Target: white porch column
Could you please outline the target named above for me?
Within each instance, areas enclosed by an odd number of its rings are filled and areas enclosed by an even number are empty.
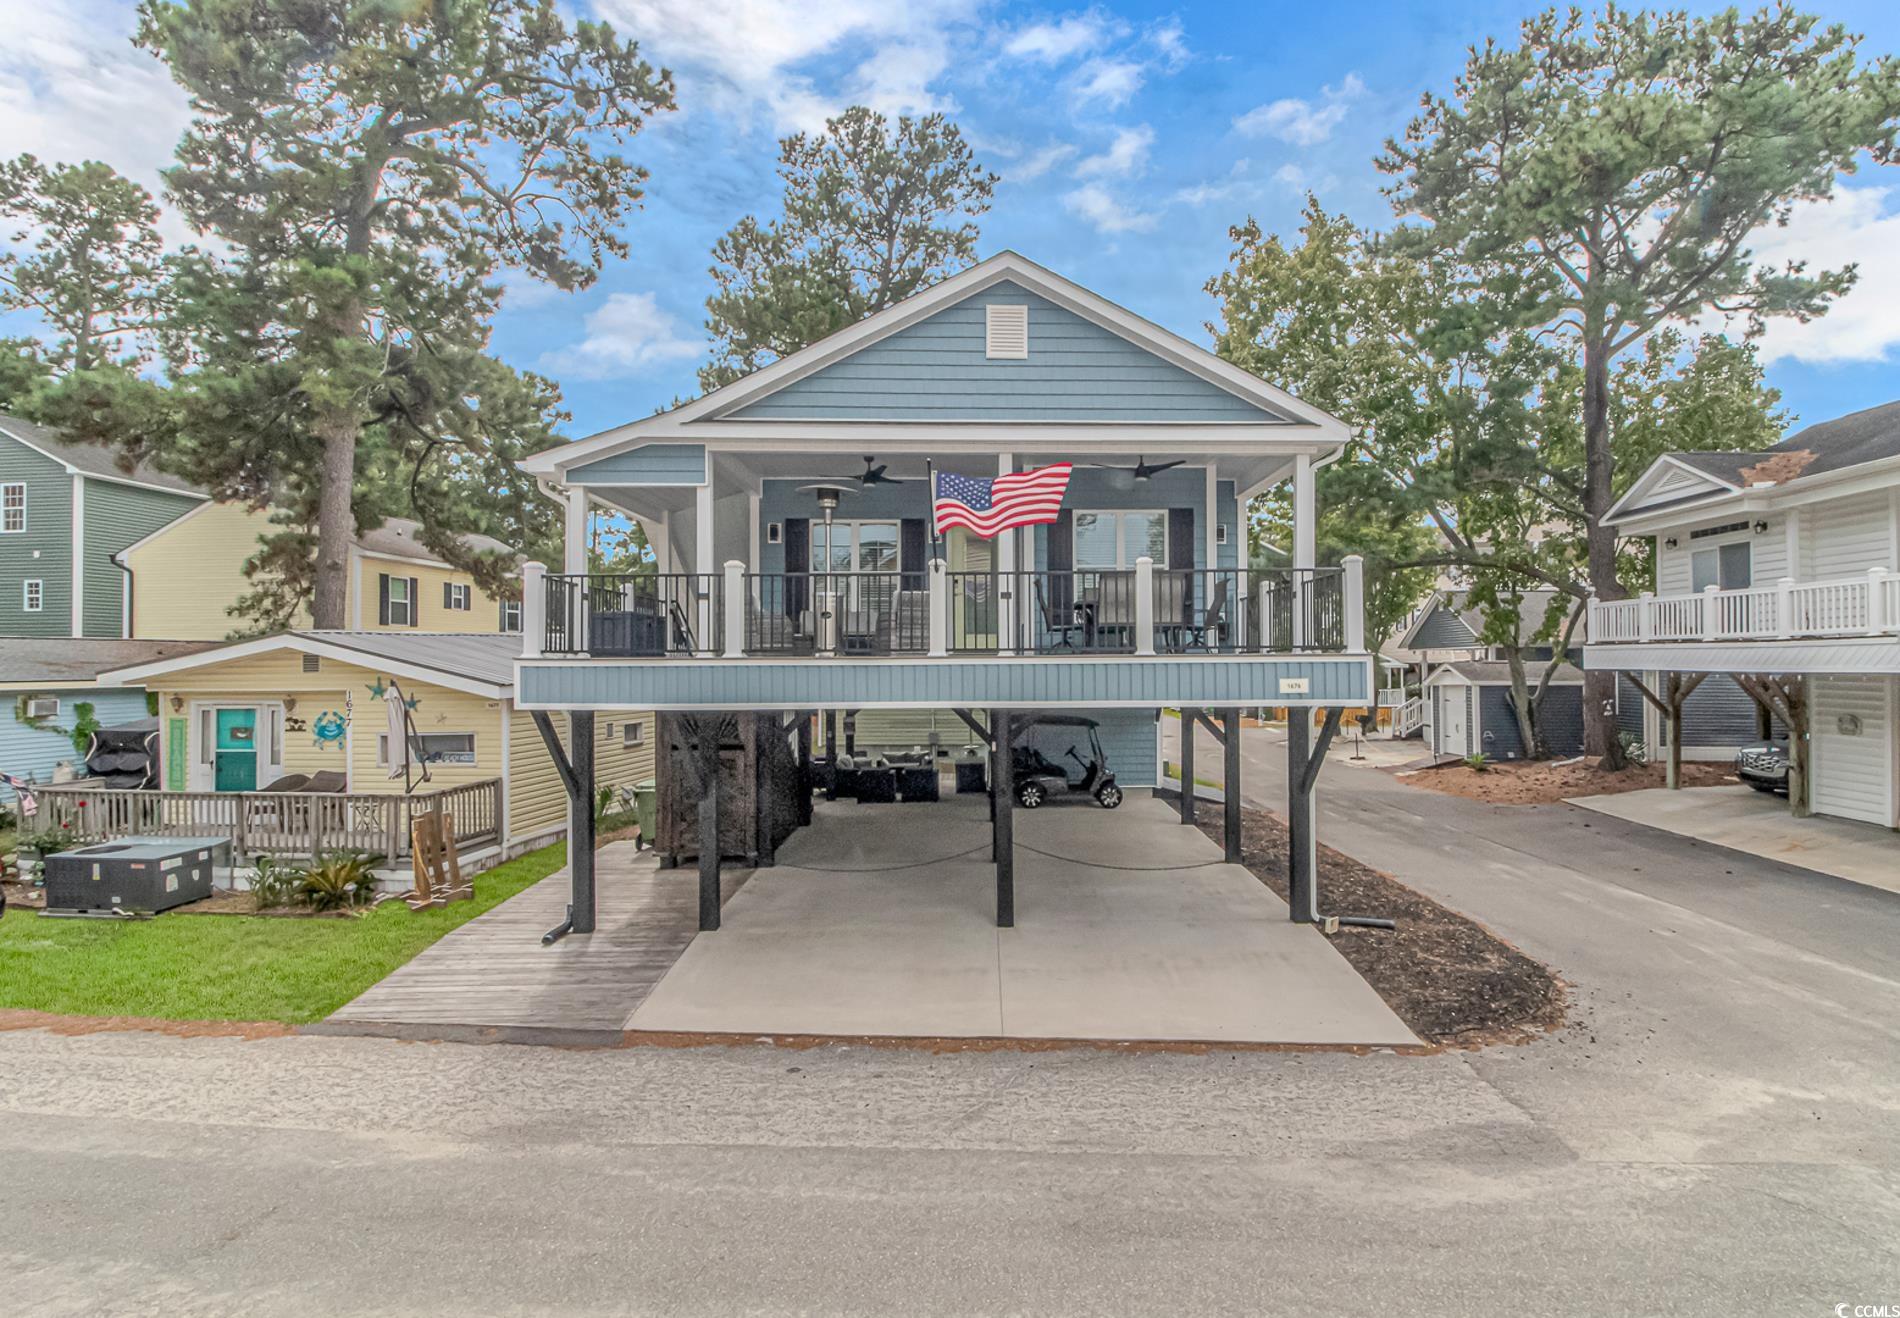
[[[762,571],[761,542],[761,495],[756,490],[748,492],[747,503],[749,558],[748,570],[756,575]],[[762,603],[757,594],[761,587],[756,577],[753,588],[755,605]]]
[[[546,631],[546,566],[536,561],[529,561],[523,565],[521,572],[522,586],[522,658],[541,658]]]
[[[660,540],[654,547],[656,562],[656,571],[663,576],[676,572],[671,529],[671,510],[663,512],[659,523],[660,531]]]
[[[1702,639],[1708,642],[1717,639],[1719,615],[1719,607],[1718,598],[1720,587],[1714,584],[1705,587],[1703,594],[1701,627]]]
[[[747,611],[747,596],[745,582],[745,564],[736,560],[729,560],[723,565],[724,581],[724,658],[743,658],[744,652]]]
[[[1867,631],[1869,635],[1878,635],[1885,631],[1892,621],[1887,615],[1885,585],[1888,573],[1884,567],[1876,566],[1868,568],[1868,622]]]
[[[713,473],[709,467],[706,482],[696,489],[695,550],[692,570],[695,575],[693,586],[698,602],[698,652],[703,655],[715,654],[713,642],[714,613],[710,575],[714,574],[714,506]]]
[[[1654,593],[1645,590],[1639,594],[1638,641],[1648,642],[1654,639],[1654,631],[1655,611],[1653,607]]]
[[[1349,653],[1365,652],[1364,584],[1363,557],[1354,553],[1342,559],[1344,595],[1344,648]]]
[[[999,584],[998,617],[1000,654],[1012,654],[1019,633],[1017,628],[1019,583],[1014,575],[1018,569],[1016,555],[1016,531],[1000,532],[995,541],[995,557]],[[1016,470],[1013,453],[998,456],[998,476],[1007,475]]]
[[[1794,632],[1794,590],[1796,583],[1792,576],[1783,576],[1777,583],[1777,638],[1782,639],[1792,638]]]
[[[590,504],[586,490],[581,487],[570,487],[567,492],[564,531],[564,573],[572,575],[586,573],[588,569],[587,551]]]
[[[939,557],[933,557],[929,563],[927,583],[928,589],[928,657],[946,657],[949,631],[949,599],[946,561]]]
[[[1292,643],[1295,649],[1303,649],[1308,640],[1307,633],[1314,582],[1311,570],[1316,566],[1317,540],[1315,483],[1311,454],[1299,454],[1295,456],[1294,499],[1293,571],[1290,586]]]
[[[1135,653],[1139,656],[1151,656],[1155,654],[1155,611],[1154,564],[1152,558],[1144,555],[1136,559],[1134,580],[1135,600]],[[1192,727],[1184,721],[1183,736],[1192,736]]]

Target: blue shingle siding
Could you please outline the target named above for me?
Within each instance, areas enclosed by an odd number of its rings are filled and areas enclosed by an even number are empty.
[[[1280,423],[1285,419],[1158,357],[1111,332],[1006,280],[956,303],[730,414],[735,418],[806,420],[823,419],[952,421],[1041,420]],[[985,358],[985,307],[992,303],[1028,305],[1028,358]]]
[[[39,782],[49,782],[56,766],[63,760],[80,769],[83,760],[65,729],[71,729],[76,719],[75,704],[88,701],[94,705],[94,716],[105,727],[148,718],[146,694],[143,690],[47,688],[29,693],[0,693],[0,771]],[[59,697],[60,713],[43,725],[26,724],[18,717],[27,695]],[[14,793],[0,788],[0,800],[11,802]]]
[[[1617,678],[1617,706],[1615,722],[1618,730],[1638,739],[1645,738],[1646,717],[1645,712],[1646,701],[1626,674],[1618,673]]]
[[[1511,687],[1503,684],[1490,684],[1477,689],[1477,699],[1482,712],[1482,752],[1494,759],[1520,759],[1526,756],[1513,705]],[[1552,756],[1565,757],[1580,753],[1583,745],[1582,688],[1578,686],[1554,686],[1547,692],[1541,707],[1542,725],[1540,730],[1547,750]]]
[[[1451,609],[1440,607],[1433,610],[1421,624],[1413,640],[1412,649],[1419,651],[1446,650],[1466,650],[1478,648],[1479,642],[1468,626]]]
[[[605,485],[653,486],[698,486],[706,481],[706,460],[704,447],[696,444],[650,444],[569,469],[567,479],[574,483]]]
[[[1690,695],[1684,705],[1684,747],[1730,747],[1759,742],[1757,705],[1730,676],[1712,673]],[[1786,736],[1777,720],[1773,725],[1776,736]]]
[[[802,660],[790,663],[683,660],[623,663],[596,660],[522,666],[519,677],[521,704],[530,706],[781,709],[820,706],[859,708],[885,705],[1069,707],[1187,704],[1209,706],[1283,704],[1278,685],[1281,677],[1308,679],[1309,690],[1302,703],[1364,704],[1369,698],[1367,663],[1361,658],[1238,661],[1182,659],[932,661]]]

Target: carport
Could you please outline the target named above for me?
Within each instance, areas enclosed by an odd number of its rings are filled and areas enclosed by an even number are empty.
[[[1418,1040],[1315,928],[1290,921],[1285,904],[1196,829],[1179,827],[1175,811],[1145,792],[1132,792],[1117,811],[1077,799],[1014,814],[1014,927],[997,925],[990,822],[983,799],[967,795],[932,804],[821,803],[803,828],[726,903],[718,932],[700,935],[627,1022],[633,1031],[977,1038],[1163,1040],[1301,1044],[1408,1045]]]

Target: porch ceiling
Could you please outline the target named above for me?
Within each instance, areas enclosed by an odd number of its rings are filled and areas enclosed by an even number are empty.
[[[869,457],[875,465],[884,467],[886,480],[917,482],[921,494],[932,461],[939,471],[987,477],[996,475],[997,458],[994,452],[944,451],[933,447],[906,451],[869,443],[853,448],[840,446],[834,451],[720,451],[712,454],[712,482],[715,498],[740,493],[758,493],[768,480],[831,481],[855,487]],[[1182,462],[1190,468],[1213,467],[1218,480],[1235,482],[1241,492],[1279,483],[1291,477],[1294,460],[1284,453],[1230,453],[1152,449],[1103,451],[1092,448],[1079,452],[1019,454],[1019,465],[1027,466],[1069,460],[1081,467],[1134,468],[1139,462]],[[589,485],[588,494],[598,503],[637,517],[652,517],[694,509],[697,486]],[[1124,477],[1131,490],[1136,487],[1131,469]]]

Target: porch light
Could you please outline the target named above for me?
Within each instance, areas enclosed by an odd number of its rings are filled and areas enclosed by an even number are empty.
[[[169,704],[174,714],[179,713],[183,710],[185,703],[184,697],[175,694],[170,697]]]
[[[1674,549],[1678,547],[1679,541],[1677,537],[1672,536],[1665,538],[1665,548]]]
[[[1769,528],[1768,522],[1764,519],[1758,519],[1753,524],[1753,532],[1758,535],[1766,534]]]

